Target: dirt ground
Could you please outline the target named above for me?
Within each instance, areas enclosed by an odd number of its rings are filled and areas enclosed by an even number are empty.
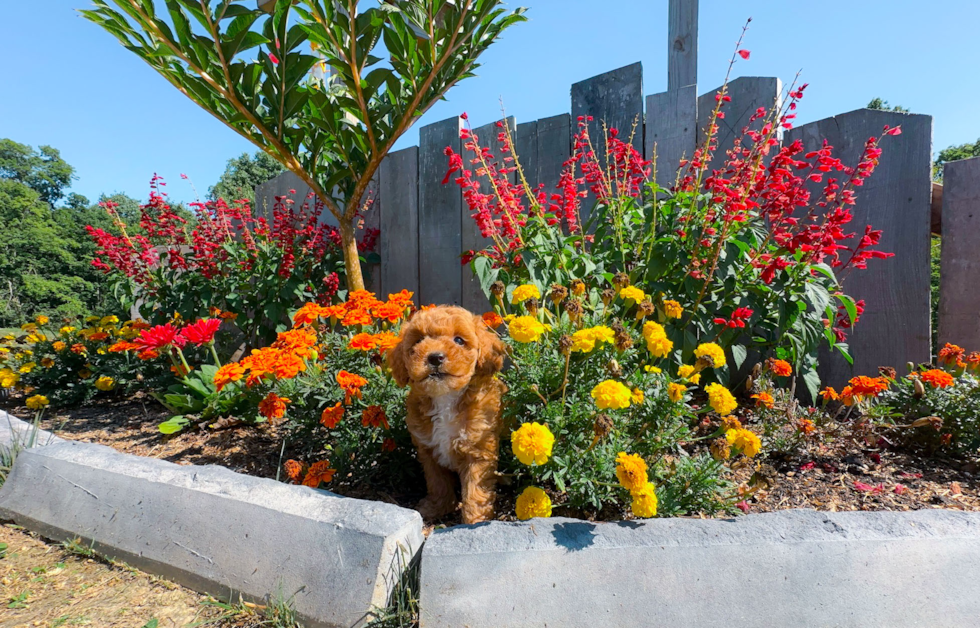
[[[113,565],[94,557],[81,555],[65,550],[62,546],[46,543],[34,535],[10,525],[0,527],[0,547],[7,546],[0,559],[0,628],[33,626],[54,627],[86,626],[96,628],[182,627],[191,625],[226,626],[234,625],[222,620],[223,612],[215,606],[207,606],[208,598],[162,579],[148,575],[123,565]]]

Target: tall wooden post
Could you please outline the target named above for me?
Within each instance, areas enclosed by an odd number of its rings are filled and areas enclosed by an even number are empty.
[[[698,18],[698,0],[669,0],[668,41],[668,91],[673,91],[697,83]]]

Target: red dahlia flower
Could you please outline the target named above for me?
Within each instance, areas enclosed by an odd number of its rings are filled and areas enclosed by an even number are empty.
[[[186,344],[186,340],[180,333],[170,322],[165,325],[158,325],[142,331],[139,337],[135,338],[134,344],[145,350],[157,350],[172,345],[180,348]]]
[[[195,345],[199,346],[211,343],[222,322],[221,319],[213,318],[201,319],[192,324],[185,327],[180,333],[185,340]]]

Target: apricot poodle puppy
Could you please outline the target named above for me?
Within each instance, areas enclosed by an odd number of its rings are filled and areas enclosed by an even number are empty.
[[[505,351],[502,341],[483,323],[481,318],[460,307],[442,306],[417,312],[402,328],[399,342],[388,354],[388,362],[398,386],[411,386],[407,401],[407,425],[424,471],[427,487],[427,495],[416,508],[427,519],[439,518],[457,509],[456,476],[460,478],[463,523],[474,523],[493,518],[499,440],[502,427],[500,399],[506,387],[494,376],[502,368]]]

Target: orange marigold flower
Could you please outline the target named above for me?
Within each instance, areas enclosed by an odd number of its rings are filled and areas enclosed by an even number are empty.
[[[304,473],[307,469],[307,465],[298,461],[290,459],[285,462],[283,466],[285,472],[287,476],[294,484],[299,482]]]
[[[825,402],[833,400],[839,400],[840,398],[836,390],[832,387],[828,386],[819,392],[818,394]]]
[[[761,393],[754,394],[750,397],[756,400],[756,406],[761,407],[772,408],[774,405],[774,399],[771,394],[764,392],[759,392]]]
[[[274,347],[253,350],[252,354],[240,361],[241,365],[250,371],[246,382],[248,386],[253,386],[267,376],[272,375],[279,379],[291,379],[295,377],[301,372],[305,371],[306,367],[304,360],[291,351],[279,349]]]
[[[86,353],[87,349],[84,345],[80,343],[76,343],[71,346],[71,352],[78,354],[82,354]]]
[[[327,429],[334,429],[342,419],[344,414],[344,409],[341,403],[337,402],[334,406],[325,408],[321,415],[320,421]]]
[[[770,359],[768,365],[770,370],[774,375],[782,377],[789,377],[792,373],[792,367],[788,361],[777,359]]]
[[[813,421],[809,419],[802,419],[797,425],[798,430],[805,435],[808,435],[815,431],[815,425]]]
[[[399,342],[399,337],[392,333],[385,332],[374,335],[374,340],[380,352],[384,353],[395,347]]]
[[[63,351],[66,347],[67,346],[64,342],[60,341],[57,341],[52,344],[52,348],[57,352],[59,352]]]
[[[182,365],[172,365],[170,368],[171,372],[178,377],[184,377],[189,373],[191,369]]]
[[[408,289],[403,289],[402,291],[396,294],[388,294],[389,303],[394,303],[404,308],[408,308],[414,305],[413,301],[414,293],[407,290]]]
[[[502,316],[495,312],[491,311],[483,314],[482,318],[484,322],[489,328],[494,329],[500,326],[503,322]]]
[[[109,338],[109,334],[105,332],[97,332],[90,335],[88,339],[92,341],[101,341],[105,340]]]
[[[962,359],[965,355],[965,351],[963,348],[951,343],[946,343],[944,347],[939,351],[938,356],[939,362],[945,364],[955,364],[960,367],[966,366]]]
[[[261,415],[267,418],[272,419],[282,418],[285,413],[287,404],[292,402],[289,398],[284,397],[280,397],[275,393],[269,393],[259,404],[258,408]]]
[[[864,397],[855,394],[852,386],[846,386],[841,390],[840,399],[844,405],[849,407],[862,401]]]
[[[340,323],[345,326],[365,326],[373,324],[373,319],[370,314],[366,309],[358,308],[349,311],[346,313]]]
[[[367,379],[355,374],[341,369],[336,376],[336,380],[341,389],[345,392],[345,405],[349,404],[353,397],[362,398],[361,388],[368,383]]]
[[[858,376],[848,380],[853,393],[851,394],[862,397],[874,397],[888,389],[889,383],[887,379],[883,377],[874,378],[866,376]]]
[[[390,452],[396,450],[396,442],[391,438],[384,438],[382,445],[382,452]]]
[[[141,347],[138,344],[123,340],[113,344],[107,349],[111,353],[116,353],[125,352],[138,349]]]
[[[309,325],[315,322],[320,317],[323,315],[323,308],[317,304],[312,302],[304,305],[293,315],[294,326]]]
[[[375,405],[371,405],[362,412],[362,425],[365,427],[382,427],[386,430],[390,428],[386,414],[382,407]]]
[[[377,298],[375,294],[367,290],[356,290],[349,293],[347,299],[347,303],[362,308],[373,308],[382,302]]]
[[[406,307],[398,303],[386,302],[372,308],[371,312],[376,318],[387,321],[391,323],[396,323],[404,316]]]
[[[374,335],[367,333],[358,333],[351,338],[348,345],[348,348],[353,350],[370,351],[377,348],[377,342]]]
[[[307,329],[301,328],[282,332],[277,335],[277,339],[272,345],[273,348],[292,353],[298,357],[308,357],[311,349],[316,345],[316,335]]]
[[[951,374],[939,369],[931,369],[921,373],[920,377],[922,381],[929,384],[934,388],[945,388],[954,385],[955,380]]]
[[[974,370],[980,369],[980,352],[973,352],[965,359],[971,369]]]
[[[329,306],[322,308],[322,317],[334,320],[343,318],[347,310],[343,305],[336,305],[332,306]]]
[[[238,314],[228,311],[223,311],[219,316],[220,319],[233,321],[238,318]]]
[[[158,358],[160,354],[157,350],[153,349],[146,349],[139,352],[137,355],[138,358],[145,361],[154,359]]]
[[[216,390],[220,392],[224,387],[233,382],[236,382],[242,379],[245,373],[246,369],[238,363],[233,362],[222,366],[216,372],[214,376],[214,382]]]
[[[329,483],[337,470],[329,468],[329,461],[319,461],[310,466],[302,483],[305,486],[316,488],[323,482]]]

